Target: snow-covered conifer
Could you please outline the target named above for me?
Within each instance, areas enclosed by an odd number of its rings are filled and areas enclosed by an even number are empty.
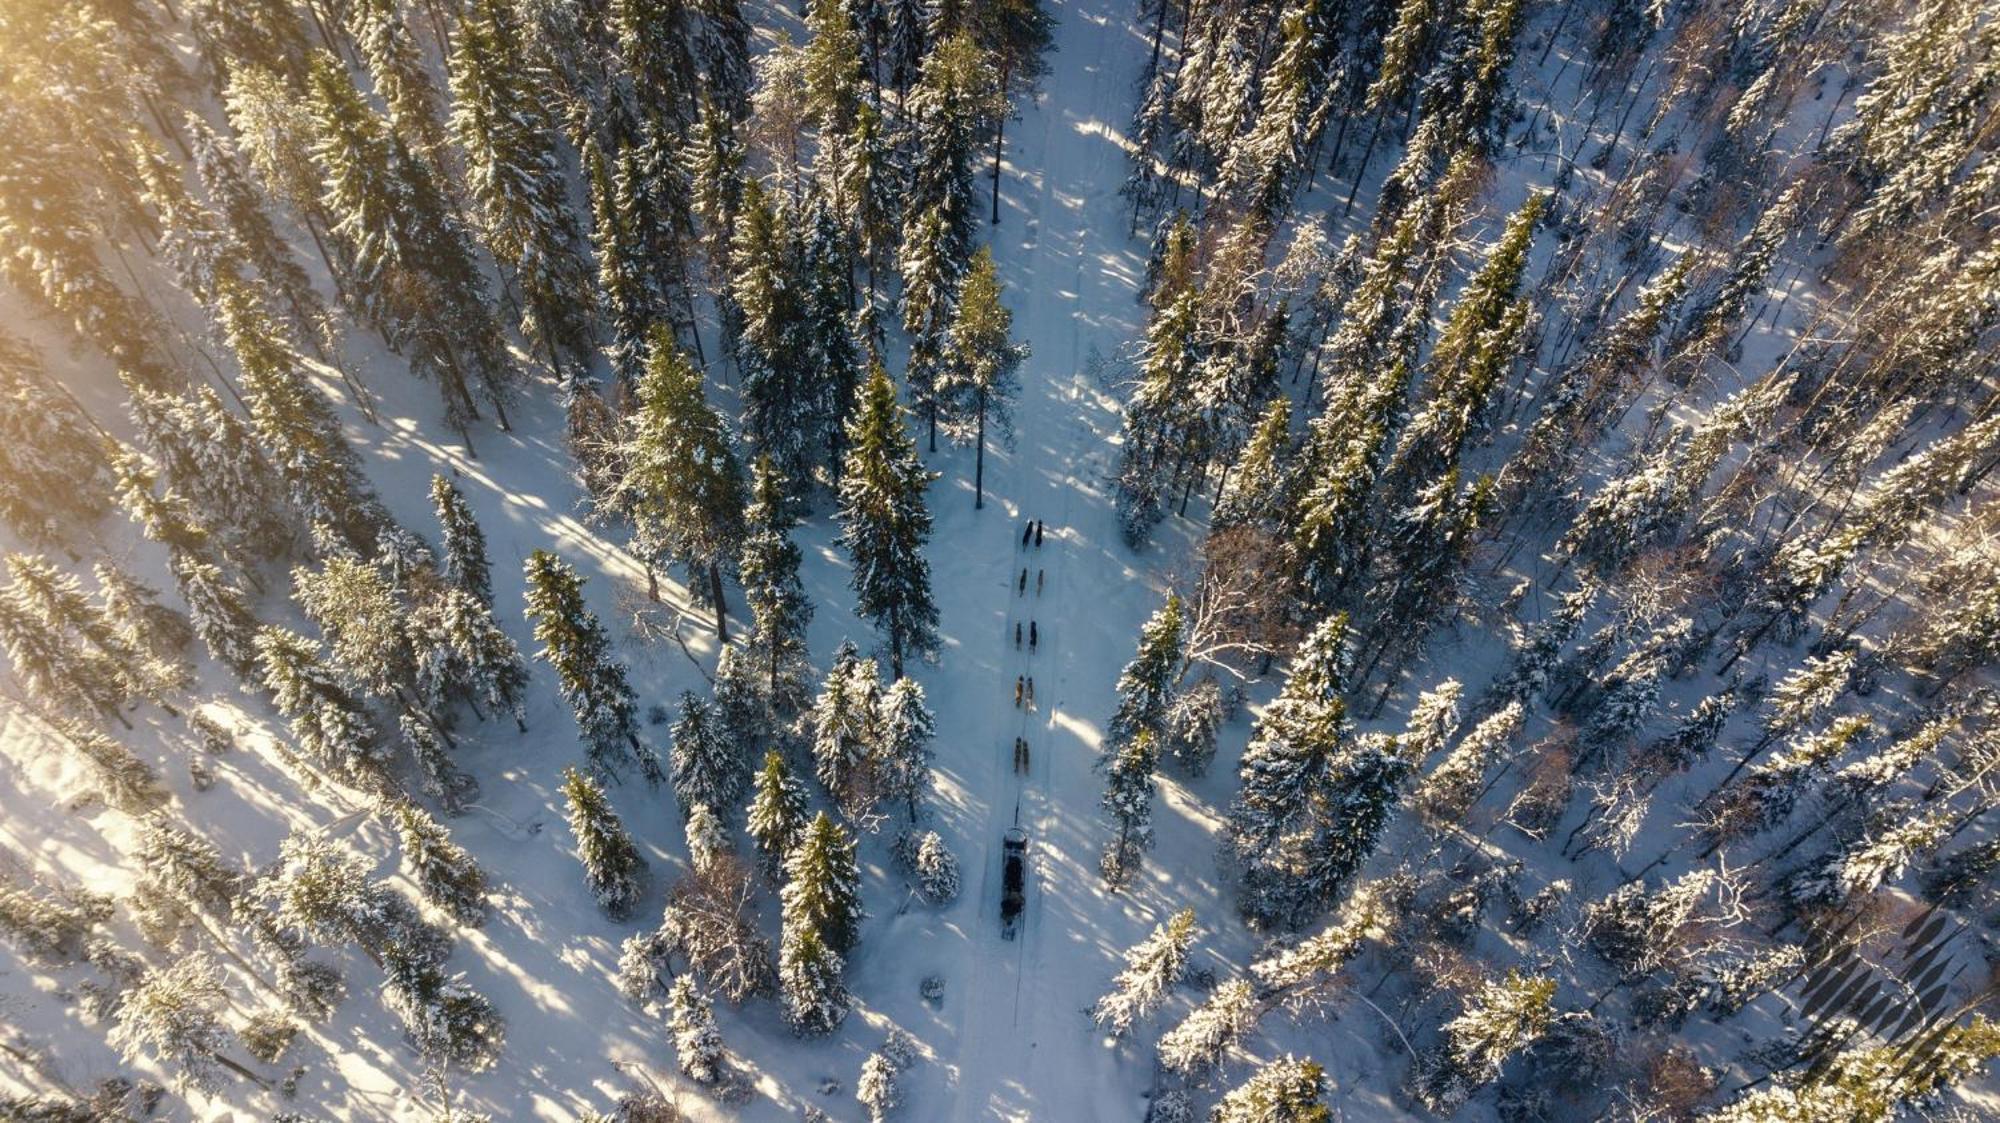
[[[615,920],[629,917],[643,891],[646,864],[601,787],[588,776],[574,768],[566,768],[562,785],[571,829],[577,841],[579,859],[584,866],[586,882],[599,906]]]
[[[859,925],[865,914],[862,908],[855,842],[823,811],[808,824],[786,861],[787,882],[781,893],[788,945],[795,929],[810,928],[820,936],[829,950],[842,955],[851,950],[859,938]]]
[[[872,747],[874,783],[882,799],[905,805],[911,824],[917,821],[931,782],[931,742],[936,721],[925,703],[923,688],[912,678],[897,679],[882,696],[876,723],[876,738]]]
[[[851,583],[857,595],[856,613],[873,621],[889,646],[892,678],[902,677],[906,656],[933,657],[938,652],[937,607],[931,592],[930,565],[923,553],[930,536],[931,518],[923,498],[933,476],[918,458],[886,373],[878,363],[872,370],[847,431],[849,448],[840,484],[841,540],[853,564]]]
[[[814,608],[798,575],[802,554],[790,535],[798,520],[785,482],[768,456],[760,456],[753,465],[750,507],[745,512],[746,529],[737,563],[751,625],[748,649],[772,715],[780,726],[790,726],[808,703],[809,650],[806,632]]]
[[[767,751],[762,767],[754,778],[755,793],[747,815],[748,830],[759,852],[760,861],[767,875],[772,876],[785,865],[791,851],[803,835],[807,822],[808,799],[804,786],[792,778],[781,754],[775,749]]]
[[[268,625],[257,633],[255,644],[264,684],[280,714],[286,717],[298,742],[315,761],[349,781],[375,779],[384,762],[373,723],[362,703],[333,676],[312,640],[286,629]]]
[[[1196,934],[1194,910],[1186,907],[1155,928],[1151,934],[1126,952],[1126,967],[1113,980],[1113,989],[1092,1005],[1092,1020],[1116,1037],[1128,1033],[1137,1021],[1161,1007],[1185,972]]]
[[[534,624],[534,638],[544,646],[537,654],[555,669],[561,692],[574,713],[594,772],[615,776],[617,762],[635,758],[650,784],[665,778],[655,753],[639,741],[636,723],[636,703],[622,664],[613,657],[608,636],[582,596],[583,579],[557,557],[537,548],[526,562],[528,616]]]
[[[401,851],[405,869],[427,901],[464,925],[478,927],[486,918],[486,877],[470,853],[453,841],[445,827],[414,803],[404,800],[391,804],[388,812],[401,840]]]
[[[223,1054],[231,1036],[220,1018],[225,996],[218,970],[204,955],[194,954],[147,974],[120,1001],[111,1040],[130,1061],[150,1055],[165,1063],[180,1085],[213,1093],[220,1085],[220,1072],[226,1069],[241,1077],[255,1077],[244,1067]]]
[[[1222,1098],[1210,1116],[1211,1123],[1329,1123],[1333,1114],[1320,1102],[1326,1086],[1324,1071],[1317,1063],[1288,1056],[1266,1063],[1247,1080]]]
[[[683,810],[697,804],[718,807],[733,807],[748,779],[748,765],[743,746],[733,743],[717,719],[712,707],[691,692],[683,692],[679,704],[679,713],[671,728],[672,785]]]
[[[675,979],[668,993],[669,1027],[672,1033],[678,1064],[683,1074],[700,1084],[714,1084],[719,1078],[723,1055],[722,1042],[710,999],[697,991],[692,976],[682,975]]]

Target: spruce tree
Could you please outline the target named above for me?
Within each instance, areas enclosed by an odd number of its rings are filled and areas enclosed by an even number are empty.
[[[787,945],[796,929],[811,929],[833,952],[843,955],[852,950],[859,937],[859,926],[865,915],[862,909],[855,842],[822,810],[805,829],[786,861],[787,882],[781,893]]]
[[[1212,1123],[1330,1123],[1333,1117],[1329,1109],[1320,1102],[1325,1089],[1324,1070],[1315,1062],[1287,1057],[1266,1063],[1246,1081],[1223,1097],[1210,1116]]]
[[[294,509],[307,524],[325,524],[338,532],[351,549],[364,556],[373,555],[379,534],[389,521],[325,397],[307,378],[300,358],[253,292],[239,284],[226,284],[220,291],[218,313],[221,328],[237,358],[252,425],[285,485]]]
[[[882,799],[903,804],[912,825],[917,821],[931,782],[931,742],[935,732],[935,719],[925,703],[923,689],[912,679],[904,678],[893,683],[883,696],[879,717],[873,769],[877,789]]]
[[[9,333],[0,332],[0,519],[32,546],[63,547],[110,509],[111,475],[106,438],[92,426],[90,420],[49,378],[33,348]]]
[[[799,1036],[816,1036],[830,1033],[844,1021],[850,1007],[850,997],[842,981],[844,959],[829,947],[815,928],[808,926],[786,926],[780,952],[779,975],[780,998],[788,1024]]]
[[[431,483],[432,505],[439,523],[443,553],[441,571],[445,579],[490,609],[493,604],[491,576],[484,533],[460,489],[443,474],[434,474]]]
[[[836,652],[811,714],[812,748],[816,776],[826,790],[850,816],[866,815],[878,798],[873,775],[874,754],[880,735],[881,688],[875,659],[861,657],[851,642],[844,642]]]
[[[585,873],[586,883],[600,908],[614,920],[628,919],[642,894],[647,865],[606,796],[602,787],[585,774],[572,767],[564,769],[562,790],[567,803],[567,815]]]
[[[748,779],[748,763],[745,747],[732,742],[710,706],[691,692],[683,692],[679,704],[679,713],[671,728],[672,786],[684,812],[695,804],[713,808],[733,807]]]
[[[213,657],[242,676],[254,669],[257,659],[252,640],[258,626],[243,588],[221,569],[227,559],[214,545],[208,532],[194,521],[193,511],[173,492],[155,493],[156,478],[136,454],[121,454],[115,464],[120,502],[149,539],[163,543],[169,552],[169,566],[188,612],[191,628]]]
[[[1138,872],[1145,852],[1153,844],[1152,809],[1153,782],[1159,759],[1158,738],[1150,728],[1143,728],[1121,743],[1108,747],[1098,764],[1107,781],[1100,805],[1112,822],[1113,834],[1100,858],[1100,872],[1109,887],[1119,888]]]
[[[521,336],[545,349],[552,369],[560,369],[559,347],[586,364],[591,342],[589,275],[556,147],[555,124],[543,102],[543,89],[519,51],[521,31],[511,6],[498,0],[475,0],[460,18],[450,57],[451,132],[466,160],[466,182],[483,242],[522,290]]]
[[[763,764],[754,781],[755,793],[747,814],[747,829],[760,855],[760,862],[767,876],[775,876],[785,865],[790,853],[804,834],[807,823],[808,797],[803,785],[791,777],[781,753],[774,749],[767,751]]]
[[[636,410],[627,417],[619,454],[625,470],[610,503],[634,523],[634,545],[654,582],[660,566],[680,563],[705,580],[706,591],[696,594],[715,610],[718,641],[728,642],[721,566],[733,557],[743,537],[744,481],[722,417],[706,402],[702,377],[679,349],[668,330],[656,328]]]
[[[465,926],[477,927],[485,921],[487,909],[485,901],[486,877],[469,852],[453,842],[446,828],[421,808],[407,800],[391,803],[388,812],[400,838],[403,864],[407,874],[416,883],[425,900]]]
[[[180,1085],[212,1093],[220,1087],[220,1072],[225,1069],[242,1078],[257,1079],[253,1073],[223,1053],[230,1036],[219,1014],[226,999],[219,972],[205,956],[196,954],[144,975],[122,998],[110,1040],[132,1062],[151,1054],[166,1065]]]
[[[947,432],[963,440],[968,423],[975,446],[975,508],[983,508],[984,453],[989,425],[1007,443],[1013,438],[1012,403],[1019,390],[1016,370],[1029,354],[1028,346],[1011,340],[1012,313],[1000,302],[1000,286],[990,250],[980,249],[961,285],[937,391],[941,400],[947,404]]]
[[[721,1039],[710,999],[697,991],[691,975],[681,975],[675,979],[668,993],[669,1027],[672,1032],[677,1060],[681,1072],[700,1085],[714,1084],[719,1078],[723,1055]]]
[[[275,468],[250,423],[227,407],[213,390],[203,387],[186,394],[161,393],[128,383],[128,407],[139,430],[139,444],[158,467],[168,485],[199,512],[205,524],[216,529],[227,552],[246,558],[280,557],[289,552],[298,536],[297,518],[292,515],[286,483]]]
[[[264,684],[280,714],[286,717],[299,744],[315,760],[343,780],[371,782],[379,780],[384,761],[375,728],[362,703],[339,682],[320,658],[318,646],[310,639],[280,627],[266,626],[256,634],[255,644]]]
[[[619,761],[634,760],[651,785],[665,778],[656,755],[639,740],[636,722],[636,703],[623,666],[612,655],[608,635],[582,598],[583,579],[553,554],[537,549],[526,562],[527,614],[534,625],[534,637],[543,647],[537,654],[556,671],[560,691],[573,710],[594,772],[615,777]]]
[[[1106,727],[1106,743],[1111,750],[1124,745],[1143,731],[1163,736],[1178,674],[1182,673],[1184,661],[1184,606],[1178,594],[1170,593],[1165,603],[1142,625],[1136,657],[1123,668],[1116,684],[1119,705]]]
[[[872,371],[848,430],[849,450],[840,486],[842,541],[853,564],[851,584],[857,595],[856,613],[872,620],[889,645],[892,676],[902,678],[906,656],[934,657],[939,648],[937,607],[931,595],[929,563],[924,555],[932,524],[923,496],[933,476],[920,462],[886,373],[878,363]]]
[[[940,386],[956,301],[965,263],[955,255],[943,212],[935,207],[923,210],[907,209],[900,253],[902,324],[911,346],[904,377],[912,403],[921,412],[929,433],[928,444],[933,451],[942,407]]]
[[[1161,1007],[1185,973],[1196,932],[1194,910],[1186,907],[1155,928],[1147,938],[1126,951],[1126,967],[1113,979],[1113,989],[1094,1004],[1090,1013],[1094,1021],[1116,1037],[1128,1034],[1136,1022]]]
[[[742,321],[735,352],[741,374],[746,435],[761,454],[771,456],[790,480],[805,481],[811,457],[820,444],[816,421],[808,338],[805,334],[805,281],[801,243],[792,227],[798,214],[762,188],[754,178],[744,182],[729,255],[729,297]]]
[[[790,535],[799,521],[786,487],[769,456],[760,456],[752,466],[751,504],[744,513],[745,531],[737,564],[751,626],[747,649],[771,711],[780,726],[788,726],[807,705],[810,673],[807,628],[814,611],[799,575],[802,554]]]

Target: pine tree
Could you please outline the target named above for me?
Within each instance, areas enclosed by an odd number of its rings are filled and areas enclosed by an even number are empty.
[[[387,111],[389,123],[400,140],[430,164],[434,174],[444,174],[448,135],[442,97],[432,80],[426,61],[395,0],[356,0],[345,9],[347,29],[370,78]]]
[[[0,332],[0,519],[31,545],[55,548],[73,542],[77,533],[108,511],[111,475],[104,436],[92,427],[89,418],[50,381],[33,349],[10,333]]]
[[[821,784],[850,815],[865,815],[878,798],[871,769],[879,735],[882,694],[875,660],[861,657],[850,642],[844,642],[835,654],[811,715],[815,772]]]
[[[175,824],[164,812],[156,812],[143,819],[135,850],[145,892],[170,899],[177,906],[206,915],[225,925],[230,923],[245,886],[243,874],[230,866],[212,842]]]
[[[443,474],[434,474],[431,485],[432,504],[440,526],[443,555],[441,572],[446,579],[490,609],[494,603],[485,536],[462,492]]]
[[[400,800],[391,804],[388,812],[401,840],[403,863],[407,874],[416,884],[426,900],[461,924],[476,928],[484,922],[487,912],[485,900],[486,877],[469,852],[453,842],[447,829],[414,803]]]
[[[808,341],[805,332],[805,282],[801,242],[792,226],[800,216],[751,178],[744,182],[729,250],[728,298],[742,321],[735,352],[742,381],[743,419],[746,436],[762,455],[770,455],[789,480],[807,480],[811,457],[819,446]]]
[[[834,954],[845,955],[858,942],[860,921],[865,917],[861,903],[855,842],[823,811],[807,826],[786,860],[787,882],[781,893],[787,946],[792,943],[794,930],[811,929]]]
[[[1217,530],[1246,525],[1267,525],[1272,522],[1285,473],[1285,461],[1291,446],[1290,423],[1291,416],[1290,399],[1281,395],[1271,399],[1247,442],[1239,453],[1212,511],[1211,523]]]
[[[1281,836],[1305,825],[1313,813],[1313,801],[1328,782],[1335,759],[1353,735],[1341,697],[1350,673],[1345,614],[1333,614],[1321,622],[1302,643],[1278,698],[1259,717],[1239,768],[1240,788],[1229,815],[1229,841],[1239,860],[1254,864]]]
[[[716,863],[732,854],[732,843],[728,831],[715,812],[707,805],[698,803],[691,806],[686,817],[684,832],[690,856],[690,865],[697,876],[716,872]]]
[[[460,815],[478,795],[477,780],[455,764],[444,742],[442,733],[433,720],[421,713],[407,709],[398,714],[398,733],[404,747],[418,769],[422,791],[436,799],[448,815]]]
[[[1153,778],[1158,766],[1158,738],[1150,728],[1142,728],[1122,743],[1108,747],[1098,763],[1107,783],[1099,804],[1113,823],[1114,833],[1100,858],[1100,872],[1109,887],[1119,888],[1138,872],[1145,852],[1153,843],[1152,810]]]
[[[1218,1067],[1231,1048],[1248,1035],[1254,1027],[1261,1011],[1254,988],[1248,980],[1234,979],[1218,985],[1203,1002],[1159,1040],[1158,1059],[1167,1070],[1186,1076],[1197,1076]]]
[[[750,507],[743,513],[746,526],[738,561],[738,570],[752,627],[747,649],[756,666],[770,709],[780,726],[788,726],[805,707],[808,699],[809,653],[806,630],[814,611],[799,575],[802,554],[790,535],[799,522],[784,482],[769,458],[761,455],[753,465]]]
[[[352,549],[365,557],[374,554],[377,537],[389,521],[323,394],[305,378],[301,357],[292,349],[255,295],[241,284],[225,284],[219,295],[218,315],[222,330],[237,358],[252,425],[284,483],[294,508],[308,525],[324,524],[335,529]]]
[[[645,375],[639,389],[640,407],[628,417],[619,455],[626,470],[610,503],[633,521],[634,546],[648,566],[649,580],[663,564],[680,563],[707,580],[704,597],[715,611],[718,640],[728,642],[721,565],[733,556],[743,536],[744,480],[720,415],[705,400],[702,377],[681,352],[666,329],[656,329]]]
[[[83,591],[79,582],[38,556],[15,554],[6,558],[10,582],[0,593],[0,646],[6,646],[18,677],[34,698],[59,711],[75,713],[94,710],[124,721],[117,708],[129,699],[141,697],[164,703],[164,695],[173,678],[172,671],[126,640]]]
[[[506,429],[505,407],[519,377],[502,345],[470,241],[451,213],[434,166],[409,152],[404,138],[375,115],[330,54],[315,55],[310,89],[318,136],[312,153],[325,181],[324,201],[335,220],[333,231],[355,259],[349,294],[394,347],[407,348],[412,371],[438,382],[448,423],[466,436],[468,423],[479,416],[472,387],[476,383]]]
[[[225,1069],[240,1077],[255,1080],[254,1074],[222,1053],[230,1038],[219,1013],[226,1000],[219,972],[205,956],[195,953],[145,975],[122,996],[110,1040],[129,1061],[137,1061],[149,1054],[164,1062],[180,1085],[212,1093],[220,1087],[220,1071]]]
[[[1390,471],[1410,483],[1456,468],[1467,442],[1483,432],[1495,397],[1523,343],[1529,320],[1528,303],[1517,295],[1526,268],[1533,234],[1548,199],[1538,192],[1513,215],[1479,271],[1467,282],[1430,352],[1424,398],[1401,435]]]
[[[936,392],[946,407],[946,430],[956,438],[963,439],[969,418],[975,448],[975,508],[983,508],[983,474],[986,437],[989,426],[1006,442],[1012,442],[1012,401],[1019,391],[1016,370],[1029,354],[1028,346],[1011,340],[1012,313],[1000,302],[1000,286],[990,250],[979,250],[961,285]]]
[[[562,789],[567,803],[567,815],[590,891],[601,909],[615,921],[629,918],[642,893],[647,865],[602,789],[593,779],[573,767],[564,769]]]
[[[936,208],[918,210],[906,203],[906,225],[902,234],[900,254],[902,325],[911,345],[904,377],[910,398],[929,429],[929,446],[935,450],[938,422],[942,407],[940,383],[965,262],[954,255],[943,211]]]
[[[827,453],[828,471],[838,474],[843,453],[844,423],[852,411],[863,374],[863,360],[855,335],[856,314],[850,310],[855,295],[855,233],[847,228],[842,195],[850,188],[831,178],[821,178],[807,199],[798,257],[800,304],[798,329],[806,349],[809,437]],[[861,311],[863,322],[873,330],[872,307]]]
[[[935,905],[945,905],[956,899],[961,891],[961,879],[958,861],[938,831],[926,830],[916,834],[914,844],[908,847],[910,869],[917,879],[917,892],[928,902]]]
[[[729,266],[729,256],[746,181],[742,171],[744,153],[735,131],[735,120],[725,107],[704,93],[700,102],[700,113],[689,145],[690,195],[693,214],[700,222],[705,253],[712,275],[725,276]]]
[[[1139,1020],[1160,1008],[1185,973],[1196,932],[1193,908],[1184,908],[1155,928],[1150,936],[1126,951],[1126,967],[1113,979],[1113,989],[1092,1005],[1092,1019],[1115,1037],[1126,1035]]]
[[[52,963],[72,962],[84,956],[96,929],[110,919],[116,908],[112,897],[81,891],[38,892],[0,880],[0,931],[26,956]]]
[[[1488,979],[1467,999],[1461,1012],[1444,1026],[1445,1044],[1437,1051],[1420,1058],[1411,1077],[1416,1097],[1433,1111],[1446,1115],[1456,1111],[1474,1090],[1496,1078],[1505,1059],[1529,1045],[1543,1034],[1552,1020],[1551,1002],[1556,986],[1554,978],[1526,976],[1511,970],[1504,979]]]
[[[328,323],[327,312],[304,269],[299,264],[287,240],[281,235],[266,208],[262,195],[250,181],[234,142],[215,133],[198,115],[189,112],[183,121],[196,173],[208,201],[257,279],[278,294],[293,333],[321,347]]]
[[[1053,48],[1055,21],[1038,0],[1000,0],[994,3],[973,6],[967,15],[971,33],[997,71],[997,91],[1002,103],[1017,97],[1034,98],[1041,79],[1050,69],[1045,56]],[[1009,105],[994,117],[993,198],[992,221],[997,225],[1001,157],[1004,150],[1004,124],[1012,109]]]
[[[157,590],[109,562],[101,561],[92,567],[105,619],[127,646],[144,651],[163,663],[180,661],[194,638],[192,626],[186,614],[159,602]]]
[[[747,828],[760,856],[760,861],[767,876],[773,876],[784,867],[793,849],[803,837],[807,823],[808,797],[803,785],[791,777],[781,754],[774,749],[767,751],[762,768],[755,777],[755,794],[748,811]]]
[[[406,625],[407,610],[382,569],[352,557],[331,556],[317,572],[300,566],[293,574],[294,597],[325,638],[333,664],[357,687],[380,698],[403,693],[415,678],[415,662]]]
[[[814,927],[803,925],[798,927],[786,926],[780,953],[779,978],[780,996],[787,1020],[795,1033],[802,1036],[827,1034],[837,1028],[849,1012],[850,997],[841,980],[845,962],[840,954],[829,947]]]
[[[530,678],[519,648],[494,619],[489,607],[471,592],[456,586],[442,586],[425,597],[410,615],[407,627],[413,655],[417,700],[434,721],[449,717],[452,704],[463,703],[477,711],[483,705],[512,717],[520,730],[525,731],[525,696]]]
[[[1244,1083],[1227,1094],[1216,1106],[1210,1118],[1213,1123],[1330,1123],[1333,1114],[1320,1101],[1325,1089],[1324,1070],[1311,1060],[1298,1060],[1288,1055],[1283,1059],[1266,1063]]]
[[[584,740],[593,771],[615,777],[617,762],[628,759],[635,761],[651,785],[664,778],[657,756],[639,740],[635,718],[636,703],[623,666],[611,654],[609,639],[594,613],[585,604],[582,593],[583,579],[554,555],[538,549],[527,559],[527,614],[534,625],[534,637],[543,647],[537,654],[555,669],[562,695],[569,702]]]
[[[917,821],[931,782],[931,741],[935,733],[935,719],[925,703],[924,692],[914,679],[898,679],[885,693],[880,706],[872,772],[880,797],[904,805],[912,825]]]
[[[691,976],[683,975],[676,978],[668,993],[669,1025],[673,1037],[677,1060],[682,1073],[699,1084],[713,1084],[719,1079],[723,1056],[722,1043],[710,999],[697,991]]]
[[[299,744],[313,759],[347,781],[376,781],[385,762],[372,721],[359,700],[337,681],[320,657],[318,646],[310,639],[280,627],[266,626],[256,633],[255,644],[263,682],[280,714],[286,717]]]
[[[691,6],[662,0],[609,0],[603,14],[612,38],[625,86],[618,92],[626,104],[622,111],[629,119],[656,116],[684,125],[694,118],[696,91],[700,85],[693,48]]]
[[[997,129],[1009,106],[993,59],[968,33],[949,34],[923,55],[920,79],[910,91],[905,108],[911,122],[910,214],[922,214],[936,210],[942,231],[945,255],[960,271],[971,256],[976,222],[973,207],[972,163],[985,138]]]
[[[139,430],[140,445],[164,475],[167,484],[199,512],[205,524],[218,529],[225,551],[244,558],[284,556],[297,538],[296,520],[290,516],[287,488],[248,422],[227,408],[213,390],[204,387],[184,395],[150,391],[136,384],[127,384],[128,407]]]
[[[748,763],[743,746],[731,742],[711,707],[691,692],[683,692],[679,704],[679,715],[671,727],[673,788],[684,812],[691,806],[733,807],[748,779]]]
[[[1121,671],[1116,688],[1120,704],[1106,727],[1106,744],[1113,749],[1130,741],[1143,730],[1161,737],[1174,694],[1175,680],[1184,667],[1184,609],[1178,594],[1170,593],[1165,603],[1142,626],[1135,658]]]
[[[1525,710],[1519,701],[1510,703],[1481,720],[1425,778],[1412,797],[1412,806],[1431,823],[1440,827],[1458,823],[1481,793],[1483,780],[1488,769],[1519,733],[1525,722]]]
[[[254,668],[257,658],[252,641],[258,625],[242,589],[223,572],[220,563],[226,559],[215,549],[207,532],[193,521],[194,515],[175,493],[155,494],[155,476],[135,453],[121,454],[115,464],[120,501],[148,537],[167,546],[170,567],[183,600],[188,607],[190,625],[212,656],[242,676]]]
[[[485,245],[521,287],[523,300],[522,336],[546,350],[552,369],[560,369],[559,346],[587,364],[590,345],[588,265],[581,250],[581,235],[572,216],[555,141],[555,125],[542,101],[544,91],[518,50],[521,31],[511,7],[496,0],[480,0],[468,6],[459,22],[450,57],[451,133],[466,157],[466,189],[478,211],[478,229]]]
[[[855,415],[848,425],[849,450],[840,486],[842,539],[853,565],[851,584],[857,595],[856,613],[872,620],[889,645],[892,676],[902,678],[906,656],[934,657],[939,649],[937,608],[931,593],[929,564],[923,554],[932,524],[923,496],[933,476],[919,460],[887,376],[878,363],[872,371]]]

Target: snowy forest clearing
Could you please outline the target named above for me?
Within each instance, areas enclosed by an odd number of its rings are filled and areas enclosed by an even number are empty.
[[[1053,1],[1041,74],[1033,4],[751,6],[735,43],[735,6],[504,0],[266,3],[33,0],[0,27],[63,48],[9,78],[1,123],[47,151],[0,175],[7,348],[6,548],[0,627],[12,665],[0,717],[0,1092],[3,1118],[988,1120],[1694,1119],[1993,1118],[1996,714],[1988,684],[1999,645],[1991,159],[2000,32],[1990,5],[1468,4]],[[126,596],[122,571],[194,610],[195,630]],[[1025,841],[1019,917],[1010,916],[1007,839]],[[1888,137],[1938,138],[1935,168]]]

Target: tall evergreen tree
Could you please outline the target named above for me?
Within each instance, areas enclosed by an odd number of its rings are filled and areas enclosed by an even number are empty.
[[[656,586],[658,567],[671,563],[683,564],[706,581],[705,598],[715,612],[718,640],[728,642],[721,566],[733,557],[743,537],[744,481],[722,417],[706,400],[702,379],[666,328],[656,328],[636,410],[628,418],[619,456],[626,470],[610,503],[634,524],[634,544]]]
[[[807,629],[814,611],[798,573],[803,556],[790,534],[799,521],[789,494],[769,457],[760,456],[752,466],[751,502],[744,514],[746,527],[737,565],[752,626],[747,647],[772,714],[780,725],[789,725],[808,704],[810,671]]]
[[[852,585],[857,595],[856,613],[872,620],[889,644],[892,676],[901,678],[906,656],[933,657],[938,650],[937,609],[931,593],[929,564],[923,554],[932,524],[923,496],[933,476],[920,462],[886,373],[878,363],[872,372],[848,429],[849,450],[840,487],[842,527],[841,540],[853,563]]]
[[[792,850],[803,836],[807,823],[808,798],[804,786],[792,778],[781,754],[774,749],[767,751],[762,767],[755,777],[755,794],[748,811],[747,826],[767,876],[775,876],[784,866]]]
[[[879,720],[878,742],[875,747],[874,769],[880,796],[887,801],[903,803],[912,824],[917,822],[922,803],[930,787],[932,750],[929,745],[935,734],[935,719],[926,705],[922,688],[914,679],[904,678],[895,682],[884,695]]]
[[[1194,909],[1185,907],[1153,930],[1152,934],[1126,952],[1127,967],[1113,980],[1113,989],[1092,1006],[1092,1019],[1115,1037],[1128,1033],[1136,1022],[1161,1007],[1187,969],[1196,931]]]
[[[611,654],[609,639],[594,613],[583,603],[582,578],[554,555],[536,549],[526,562],[527,612],[542,650],[536,653],[554,668],[564,699],[569,702],[584,740],[593,771],[615,777],[618,761],[635,760],[649,783],[656,784],[665,777],[654,752],[639,740],[635,718],[636,703],[623,666]]]
[[[1011,443],[1012,435],[1012,403],[1019,390],[1016,370],[1029,354],[1029,347],[1011,340],[1012,314],[1001,302],[999,282],[990,250],[981,248],[961,285],[937,393],[947,405],[947,432],[963,440],[968,426],[975,445],[975,508],[982,508],[984,456],[989,426]]]
[[[543,89],[520,51],[521,29],[510,5],[499,0],[474,0],[460,18],[450,57],[451,133],[466,158],[466,182],[483,242],[520,287],[523,299],[522,336],[546,350],[552,369],[560,369],[559,346],[587,365],[590,345],[588,266],[581,249],[581,236],[572,215],[556,146],[555,124],[543,102]]]
[[[733,807],[750,776],[745,747],[732,742],[710,706],[691,692],[682,692],[678,716],[671,728],[673,789],[684,810],[697,804],[715,808]]]
[[[90,419],[50,381],[33,349],[10,333],[0,332],[0,518],[32,546],[62,546],[110,509],[111,477],[106,437],[92,427]]]
[[[264,684],[280,714],[286,717],[299,744],[312,758],[345,781],[379,783],[384,761],[377,732],[362,704],[326,667],[315,643],[308,638],[279,627],[267,626],[258,632],[255,642]]]
[[[863,916],[854,841],[823,811],[805,829],[786,861],[787,882],[781,894],[787,945],[793,942],[795,932],[809,928],[836,954],[851,952],[859,937],[859,926]]]
[[[629,918],[642,892],[647,865],[601,787],[593,779],[573,767],[564,769],[562,789],[567,803],[568,822],[577,842],[579,859],[584,866],[586,882],[599,906],[614,920]]]
[[[1162,736],[1176,681],[1184,666],[1184,607],[1179,595],[1171,592],[1163,606],[1141,627],[1136,657],[1121,671],[1116,688],[1120,705],[1107,725],[1106,740],[1109,749],[1124,745],[1144,730]]]
[[[443,553],[441,572],[448,581],[491,609],[493,601],[490,567],[484,533],[460,489],[444,475],[434,473],[431,484],[432,505],[439,523]]]

